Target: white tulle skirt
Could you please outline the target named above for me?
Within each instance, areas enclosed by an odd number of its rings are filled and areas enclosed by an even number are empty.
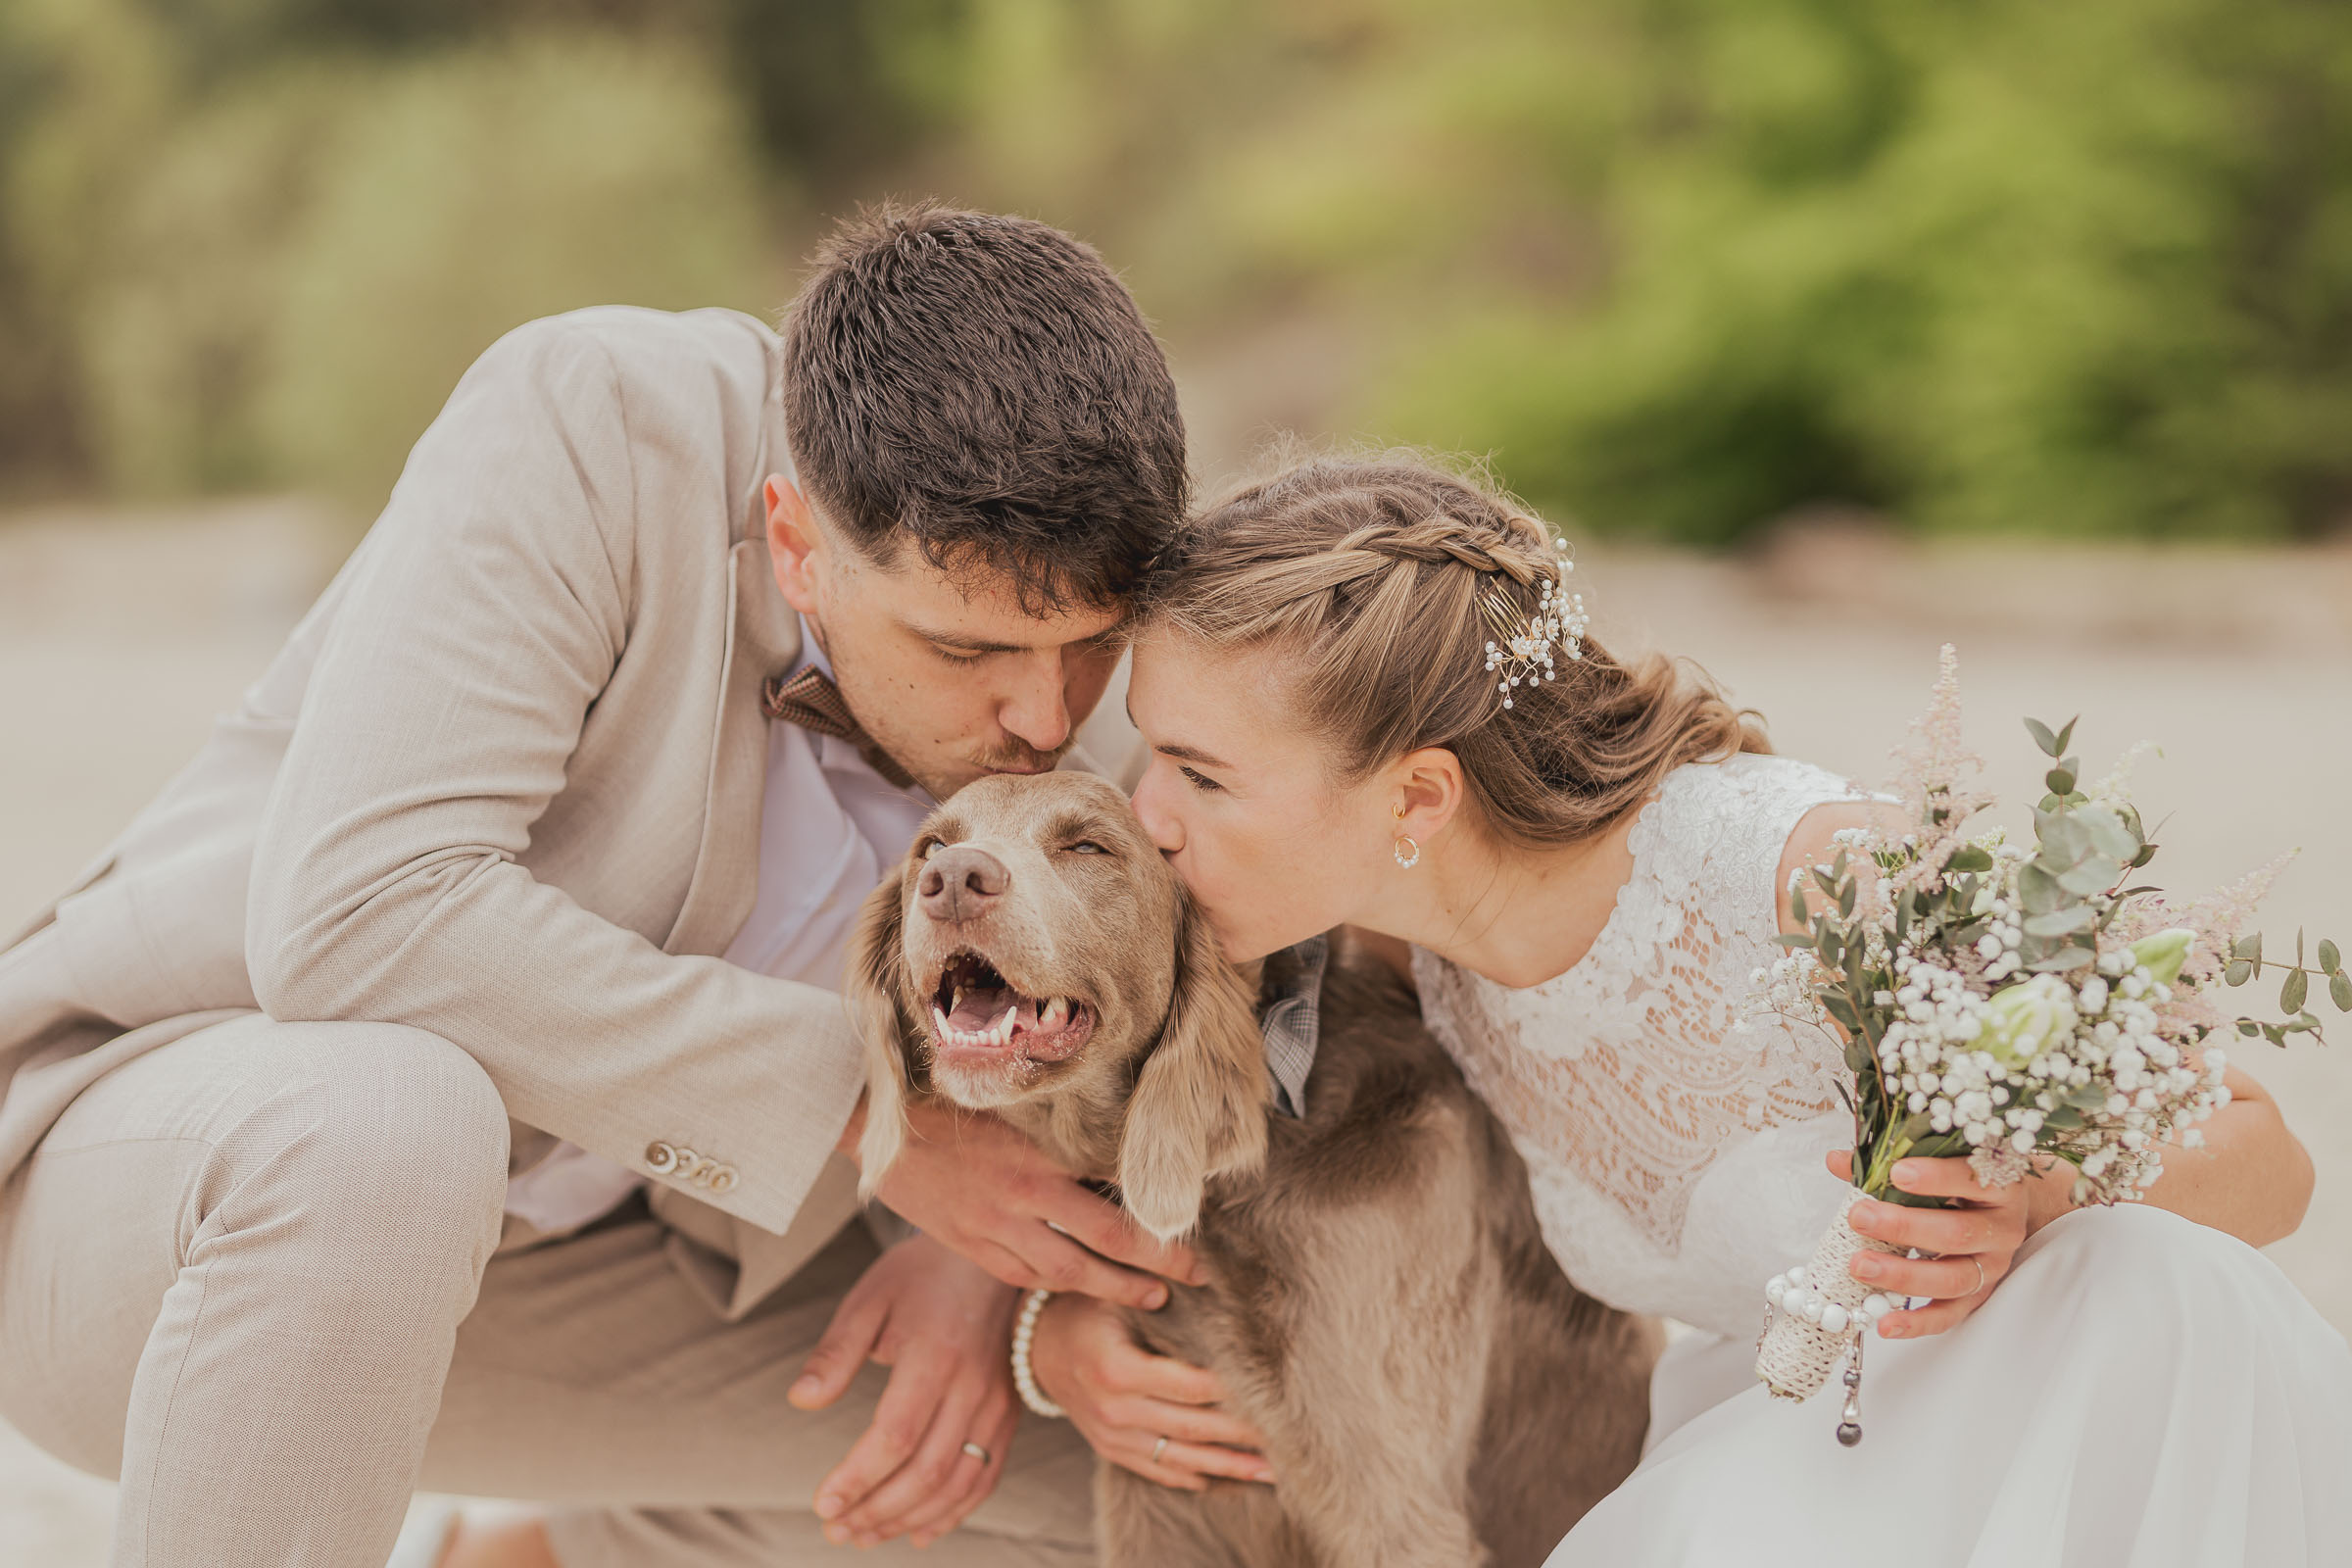
[[[2352,1563],[2352,1350],[2264,1255],[2235,1239],[2153,1208],[2127,1206],[2072,1212],[2036,1233],[1985,1306],[1952,1333],[1912,1342],[1870,1341],[1862,1392],[1864,1442],[1850,1449],[1835,1443],[1839,1384],[1799,1404],[1770,1399],[1759,1384],[1723,1398],[1724,1378],[1744,1379],[1754,1347],[1714,1340],[1670,1350],[1655,1388],[1658,1436],[1641,1467],[1556,1548],[1546,1568],[1740,1564],[1752,1568],[1817,1568],[1824,1563],[1890,1562],[1909,1568],[2300,1568]]]

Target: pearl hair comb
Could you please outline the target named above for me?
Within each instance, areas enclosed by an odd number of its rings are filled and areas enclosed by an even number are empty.
[[[1513,691],[1521,685],[1556,679],[1554,646],[1570,661],[1583,660],[1583,637],[1590,623],[1581,595],[1568,590],[1568,578],[1575,568],[1565,540],[1556,540],[1560,556],[1554,577],[1544,582],[1538,606],[1532,615],[1518,618],[1500,590],[1490,591],[1484,602],[1485,614],[1500,641],[1489,640],[1486,646],[1486,671],[1501,673],[1496,685],[1506,710],[1514,706]]]

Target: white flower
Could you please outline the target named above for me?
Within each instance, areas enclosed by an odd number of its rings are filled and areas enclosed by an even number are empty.
[[[2130,953],[2132,962],[2146,970],[2150,980],[2157,985],[2165,985],[2178,978],[2196,942],[2196,932],[2185,928],[2170,928],[2141,939],[2131,946]]]
[[[2021,1067],[2040,1053],[2044,1046],[2073,1032],[2076,1012],[2073,991],[2054,974],[2038,974],[1997,993],[1986,1003],[1983,1045],[2003,1067]]]

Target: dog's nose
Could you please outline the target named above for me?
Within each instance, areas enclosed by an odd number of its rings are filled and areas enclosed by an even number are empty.
[[[918,895],[925,913],[935,920],[957,921],[981,912],[991,901],[1004,893],[1009,884],[1009,871],[1001,861],[983,850],[968,846],[950,846],[939,851],[927,860],[918,882]]]

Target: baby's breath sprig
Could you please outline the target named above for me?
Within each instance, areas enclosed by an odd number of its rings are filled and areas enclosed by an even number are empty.
[[[1491,590],[1481,603],[1485,615],[1499,641],[1490,639],[1486,646],[1486,670],[1501,673],[1496,685],[1505,710],[1513,708],[1516,688],[1556,679],[1555,647],[1571,662],[1583,659],[1583,639],[1590,622],[1580,594],[1569,592],[1568,577],[1575,570],[1566,540],[1555,540],[1559,556],[1554,575],[1544,581],[1538,606],[1532,615],[1520,616],[1500,589]]]

